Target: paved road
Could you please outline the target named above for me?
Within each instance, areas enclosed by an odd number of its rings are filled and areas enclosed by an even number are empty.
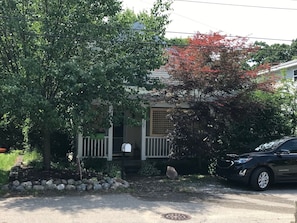
[[[191,216],[191,219],[182,222],[189,223],[249,223],[253,222],[266,223],[289,223],[294,222],[294,215],[295,209],[294,204],[295,198],[297,201],[297,186],[289,188],[279,188],[277,187],[265,192],[253,192],[245,190],[236,189],[221,193],[217,192],[215,196],[206,200],[197,199],[190,202],[147,201],[139,199],[127,194],[93,195],[48,197],[30,197],[8,198],[0,198],[0,223],[56,223],[60,222],[67,223],[168,223],[177,221],[165,219],[163,215],[167,213],[182,213]],[[210,192],[206,188],[206,193]]]

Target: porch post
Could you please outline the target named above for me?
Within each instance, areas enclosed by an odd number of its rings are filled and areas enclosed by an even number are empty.
[[[141,137],[141,160],[146,160],[146,120],[144,119],[142,119]]]
[[[77,156],[80,158],[82,158],[83,150],[83,136],[80,132],[77,136]]]
[[[108,161],[112,161],[113,149],[113,123],[111,120],[110,124],[110,128],[108,130],[108,151],[107,154],[108,152],[107,156],[108,155],[107,159]],[[113,116],[113,107],[111,106],[109,106],[109,112],[110,116]]]

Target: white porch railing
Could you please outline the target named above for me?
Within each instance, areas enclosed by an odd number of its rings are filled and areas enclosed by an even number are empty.
[[[113,150],[111,148],[109,152],[109,146],[110,140],[108,136],[106,136],[102,139],[94,139],[88,136],[82,136],[80,133],[79,137],[78,148],[78,154],[80,158],[85,158],[89,157],[96,158],[107,158],[111,157],[109,160],[113,160],[112,159]],[[168,158],[170,151],[170,143],[167,139],[166,137],[154,137],[146,136],[145,139],[145,152],[143,149],[144,156],[142,156],[144,159],[149,158]],[[110,152],[111,154],[108,153]]]
[[[145,145],[146,143],[146,158],[168,158],[170,150],[170,143],[167,139],[166,137],[151,137],[147,136],[145,140],[146,140]]]
[[[107,158],[108,156],[108,136],[106,136],[102,139],[93,139],[89,137],[85,137],[85,135],[82,139],[81,157],[84,158],[89,157],[98,158]]]

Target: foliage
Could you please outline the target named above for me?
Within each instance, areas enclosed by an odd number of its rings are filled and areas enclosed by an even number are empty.
[[[258,65],[268,63],[274,65],[272,64],[277,64],[289,61],[295,59],[296,59],[297,55],[297,38],[295,41],[294,39],[290,45],[286,44],[281,44],[277,43],[270,45],[264,42],[255,42],[255,46],[259,48],[259,50],[252,55],[252,62],[256,65]]]
[[[103,173],[109,176],[110,177],[115,177],[120,178],[121,176],[121,167],[115,162],[107,162],[103,170]]]
[[[167,42],[168,47],[177,46],[181,47],[183,46],[187,46],[189,43],[189,39],[181,38],[172,38],[174,39],[170,39],[166,40],[166,44]]]
[[[19,149],[23,148],[22,142],[23,140],[22,130],[20,125],[17,123],[16,119],[9,116],[9,114],[3,114],[1,118],[0,119],[0,146],[12,149]]]
[[[252,100],[251,96],[254,91],[272,91],[271,86],[272,80],[259,80],[257,74],[260,68],[254,69],[246,69],[250,56],[256,49],[252,46],[247,44],[247,40],[243,38],[229,38],[218,33],[203,34],[197,33],[193,38],[189,40],[189,45],[185,47],[174,47],[169,51],[168,70],[173,79],[175,84],[168,86],[167,90],[168,94],[167,101],[177,106],[172,110],[171,118],[175,127],[169,136],[172,142],[172,157],[179,158],[200,156],[207,159],[224,151],[228,147],[230,140],[230,130],[234,124],[245,118],[256,114],[252,112],[261,110],[262,104]],[[189,107],[181,106],[186,104]]]
[[[103,171],[105,168],[107,164],[107,160],[104,158],[85,158],[82,160],[83,166],[84,168],[89,169],[90,169],[103,172]]]
[[[120,2],[116,0],[104,1],[89,0],[81,1],[61,1],[57,0],[47,1],[34,0],[29,2],[17,0],[4,0],[0,7],[1,20],[0,25],[0,104],[2,114],[8,114],[21,127],[26,119],[30,127],[24,129],[25,142],[28,144],[29,131],[34,131],[42,141],[44,167],[49,170],[51,157],[51,133],[57,130],[67,131],[74,135],[79,131],[86,133],[92,132],[92,125],[87,124],[94,122],[95,117],[101,116],[105,122],[101,123],[102,128],[108,127],[111,116],[103,110],[111,104],[117,110],[134,112],[142,112],[140,108],[141,100],[130,100],[132,95],[137,95],[139,88],[131,88],[127,86],[150,87],[148,73],[163,64],[163,41],[165,33],[165,26],[168,22],[168,10],[171,3],[161,0],[157,0],[151,12],[134,15],[129,12],[121,12]],[[134,24],[140,24],[140,28]]]
[[[8,182],[8,178],[10,170],[14,165],[17,158],[19,154],[19,152],[17,151],[11,151],[13,152],[3,154],[5,153],[0,154],[0,185]]]
[[[293,81],[288,79],[283,78],[281,81],[280,85],[277,90],[276,95],[276,100],[278,100],[280,104],[281,112],[283,119],[287,120],[287,124],[289,129],[290,129],[290,135],[296,135],[297,131],[297,89],[296,82]]]
[[[286,112],[283,108],[283,102],[280,98],[278,94],[274,93],[275,94],[260,91],[256,91],[250,95],[247,102],[252,107],[247,107],[238,114],[240,114],[229,127],[228,133],[225,137],[225,142],[228,142],[226,146],[226,150],[228,149],[238,153],[246,152],[252,150],[261,143],[287,135],[291,135],[292,129],[290,118],[285,114]]]
[[[140,169],[138,173],[139,175],[144,176],[157,176],[161,174],[161,171],[160,170],[156,168],[156,163],[149,161],[143,161]]]
[[[24,151],[22,157],[23,157],[23,161],[21,161],[25,164],[24,165],[34,166],[35,168],[39,163],[39,167],[41,162],[42,164],[42,154],[38,151],[36,149],[30,150],[32,149],[27,149],[25,150]]]

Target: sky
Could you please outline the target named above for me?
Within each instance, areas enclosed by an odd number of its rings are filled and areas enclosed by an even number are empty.
[[[269,44],[280,43],[290,44],[293,39],[297,39],[297,0],[200,0],[174,0],[170,17],[171,22],[167,28],[166,37],[171,38],[184,38],[193,36],[197,32],[203,33],[216,32],[231,36],[239,36],[248,37],[250,41],[262,41]],[[144,10],[149,10],[155,1],[153,0],[122,0],[122,4],[124,8],[128,8],[133,10],[137,13]]]

